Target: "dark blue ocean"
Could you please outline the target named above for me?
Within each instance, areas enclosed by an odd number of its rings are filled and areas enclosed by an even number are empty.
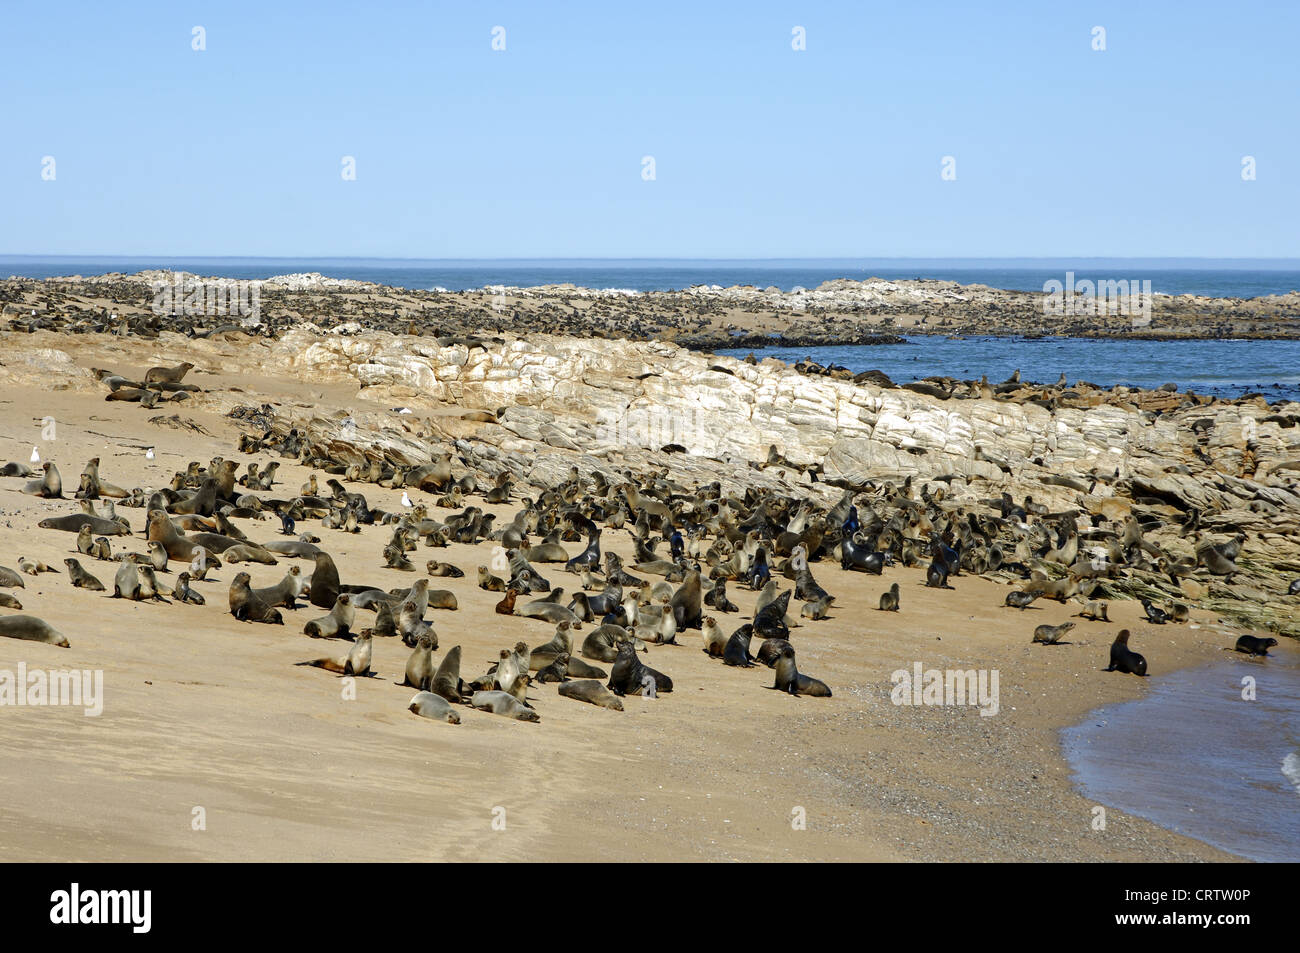
[[[1034,338],[978,336],[947,337],[914,335],[903,344],[834,346],[814,348],[780,347],[752,350],[757,358],[773,357],[791,364],[808,356],[821,365],[838,364],[856,372],[878,369],[900,384],[935,375],[978,380],[982,374],[995,384],[1020,369],[1022,380],[1054,384],[1064,372],[1070,385],[1080,379],[1107,388],[1119,384],[1153,389],[1170,382],[1201,394],[1230,398],[1258,392],[1268,400],[1300,400],[1300,340],[1220,340],[1164,341],[1070,338]],[[743,358],[751,349],[720,349],[720,354]]]
[[[431,260],[334,258],[157,258],[0,256],[0,274],[39,278],[76,274],[87,275],[155,269],[182,270],[202,275],[254,280],[287,273],[312,272],[412,289],[475,290],[489,285],[530,286],[567,282],[586,287],[649,291],[680,290],[696,285],[777,287],[786,292],[796,287],[811,288],[835,278],[938,279],[1010,289],[1042,292],[1044,283],[1073,271],[1078,279],[1151,280],[1153,292],[1247,298],[1300,290],[1300,260],[1288,259],[899,259],[770,259],[766,260],[568,259]]]

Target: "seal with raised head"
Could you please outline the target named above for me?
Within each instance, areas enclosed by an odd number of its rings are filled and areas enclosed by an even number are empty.
[[[899,584],[896,582],[891,585],[889,590],[881,595],[879,602],[879,610],[884,611],[899,611],[899,603],[900,589]]]
[[[311,604],[321,608],[330,609],[335,605],[340,591],[339,575],[331,556],[323,550],[315,555],[315,566],[311,577],[309,599]]]
[[[752,658],[749,650],[752,636],[758,631],[755,625],[746,624],[734,632],[728,640],[723,651],[723,660],[726,665],[740,667],[752,667]],[[784,638],[784,634],[777,636],[768,636],[765,638]],[[784,594],[787,598],[789,593]]]
[[[1143,676],[1147,675],[1147,663],[1143,656],[1129,649],[1128,644],[1130,633],[1128,629],[1123,629],[1118,634],[1110,649],[1110,663],[1106,671],[1116,671]]]
[[[351,628],[355,622],[355,610],[350,593],[340,593],[331,610],[326,616],[308,621],[304,627],[304,634],[314,638],[352,638]]]
[[[230,612],[237,620],[273,624],[283,624],[283,618],[279,610],[268,605],[259,598],[249,585],[251,578],[247,572],[239,572],[232,581],[229,594]]]
[[[1075,627],[1075,623],[1067,621],[1059,625],[1050,625],[1044,624],[1036,627],[1033,634],[1032,643],[1040,643],[1048,645],[1058,644],[1060,639]]]
[[[799,673],[795,663],[795,652],[792,646],[787,645],[781,652],[775,664],[775,682],[772,689],[794,695],[808,695],[816,697],[832,697],[832,692],[823,681]]]
[[[432,662],[433,641],[427,635],[423,635],[418,638],[414,649],[406,664],[403,681],[397,684],[407,686],[422,690],[430,690],[436,671]]]
[[[435,672],[430,687],[430,691],[450,702],[462,702],[467,694],[466,688],[460,677],[461,646],[457,645],[449,650]]]
[[[344,675],[369,675],[372,658],[373,640],[369,633],[362,633],[357,635],[347,655],[342,657],[327,657],[296,663],[301,666],[313,666]]]
[[[646,675],[650,676],[658,692],[666,693],[673,691],[673,684],[670,677],[642,663],[633,644],[625,642],[620,645],[607,686],[614,693],[621,696],[629,693],[644,692],[645,688],[643,683]]]
[[[105,587],[101,581],[85,570],[76,558],[67,558],[63,561],[67,567],[70,581],[74,587],[87,589],[91,591],[105,591]]]
[[[727,644],[727,637],[714,618],[710,616],[703,619],[702,632],[704,640],[703,651],[713,657],[722,657]],[[752,635],[752,625],[747,623],[749,629]]]
[[[182,571],[178,576],[172,592],[173,598],[180,602],[195,605],[205,605],[205,600],[203,596],[189,585],[191,577],[189,571]]]

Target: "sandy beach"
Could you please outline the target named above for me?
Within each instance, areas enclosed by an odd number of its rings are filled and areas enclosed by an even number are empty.
[[[227,590],[237,567],[224,566],[196,585],[206,606],[130,602],[71,587],[62,560],[76,554],[75,534],[34,528],[46,516],[77,512],[77,502],[21,495],[22,478],[0,478],[0,564],[14,567],[23,555],[56,567],[13,591],[24,608],[69,636],[71,649],[0,639],[0,668],[102,669],[105,707],[98,718],[74,708],[11,708],[0,712],[10,768],[0,778],[0,857],[6,860],[445,860],[1226,861],[1233,856],[1112,809],[1104,832],[1091,829],[1093,804],[1073,791],[1057,733],[1098,706],[1140,696],[1144,680],[1103,671],[1114,631],[1127,626],[1156,674],[1211,661],[1244,630],[1220,624],[1215,613],[1194,609],[1189,624],[1151,627],[1134,601],[1112,601],[1110,623],[1077,619],[1078,604],[1041,600],[1024,613],[1002,606],[1006,585],[963,573],[948,592],[924,588],[925,569],[891,566],[878,576],[843,571],[831,560],[813,565],[818,581],[837,597],[829,618],[794,628],[800,670],[831,685],[833,698],[793,697],[770,690],[771,670],[730,668],[702,653],[699,631],[681,633],[679,646],[651,646],[645,661],[673,677],[675,689],[654,699],[628,696],[622,713],[576,703],[543,684],[528,690],[541,724],[527,724],[465,708],[459,727],[419,718],[405,710],[413,689],[398,686],[409,651],[398,639],[375,639],[373,678],[356,679],[356,700],[343,698],[345,679],[295,662],[346,651],[346,644],[308,639],[301,626],[323,612],[311,606],[287,612],[284,627],[238,622],[227,611]],[[236,451],[242,427],[202,404],[153,410],[103,399],[104,388],[36,369],[0,378],[0,458],[26,462],[34,445],[61,469],[68,497],[86,460],[99,456],[101,477],[125,487],[164,485],[191,461],[280,459],[269,451],[245,457]],[[554,625],[492,612],[499,595],[478,590],[473,569],[488,562],[490,543],[413,551],[416,573],[381,568],[389,527],[365,526],[355,536],[311,522],[346,583],[409,587],[428,557],[451,561],[467,576],[430,582],[457,594],[457,611],[429,610],[441,649],[463,646],[462,676],[479,675],[504,647],[549,641]],[[194,384],[253,405],[266,401],[300,414],[388,412],[394,404],[344,383],[308,381],[253,366],[238,374],[195,358]],[[1001,710],[987,718],[974,708],[896,706],[890,675],[917,662],[927,668],[998,669]],[[57,347],[81,368],[104,367],[136,380],[156,360],[184,353],[179,342],[43,334],[0,334],[0,348]],[[112,539],[114,551],[144,552],[144,510],[119,507],[135,534]],[[403,489],[348,483],[377,509],[401,511]],[[272,586],[296,562],[309,574],[312,562],[279,557],[279,566],[246,565],[255,586]],[[312,471],[284,458],[272,496],[292,495]],[[1030,645],[1034,625],[1078,622],[1063,646]],[[720,619],[728,634],[750,616],[756,595],[735,581],[728,592],[742,611]],[[237,522],[254,541],[277,539],[277,519]],[[632,562],[631,534],[607,530],[601,544]],[[901,588],[901,612],[878,612],[877,599],[895,581]],[[81,556],[82,565],[111,588],[115,564]],[[149,422],[173,412],[202,428],[202,434]],[[570,594],[579,579],[550,564],[545,575]],[[521,507],[472,501],[506,523]],[[426,415],[481,408],[429,404],[417,410]],[[57,420],[57,440],[39,439],[45,417]]]

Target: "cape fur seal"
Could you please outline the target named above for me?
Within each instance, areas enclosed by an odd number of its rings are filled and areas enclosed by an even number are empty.
[[[373,643],[372,636],[362,632],[356,638],[347,655],[340,658],[329,657],[296,663],[301,666],[313,666],[344,675],[370,675]]]
[[[408,705],[408,710],[419,716],[456,725],[461,724],[460,716],[445,699],[436,694],[426,691],[420,691],[413,696]]]
[[[435,672],[432,660],[433,642],[427,635],[422,635],[417,639],[415,647],[406,664],[403,680],[397,684],[407,686],[426,691],[431,688]]]
[[[564,682],[557,689],[559,695],[588,703],[596,706],[618,711],[624,710],[621,700],[597,681],[589,679]]]
[[[1261,638],[1244,634],[1237,641],[1235,645],[1235,651],[1255,656],[1268,656],[1268,648],[1275,647],[1278,643],[1276,639],[1271,637]]]
[[[342,593],[337,598],[335,604],[326,616],[308,621],[304,627],[304,635],[315,638],[347,638],[351,636],[351,628],[355,621],[355,608],[350,594]]]
[[[666,693],[673,691],[673,683],[670,677],[651,668],[641,662],[633,645],[625,642],[619,648],[607,686],[611,690],[617,695],[622,695],[644,691],[643,681],[646,675],[650,676],[658,692]]]
[[[1130,633],[1128,629],[1123,629],[1118,634],[1110,649],[1110,663],[1106,671],[1116,671],[1143,676],[1147,675],[1147,663],[1143,656],[1129,649],[1128,644]]]
[[[1049,645],[1057,644],[1062,637],[1075,627],[1075,622],[1067,622],[1057,625],[1040,625],[1036,627],[1033,634],[1032,643],[1041,643]]]
[[[899,611],[899,602],[900,588],[898,583],[894,583],[889,590],[881,595],[879,602],[879,610],[884,611]]]
[[[36,524],[41,528],[80,533],[83,526],[89,527],[92,533],[103,536],[130,535],[130,529],[119,522],[88,514],[81,513],[47,518]]]
[[[540,715],[533,709],[522,704],[512,695],[504,691],[489,690],[475,692],[470,700],[471,707],[522,721],[534,723],[540,722]]]
[[[247,572],[239,572],[232,581],[229,594],[229,605],[231,613],[237,620],[273,624],[283,624],[283,618],[279,610],[268,605],[249,587],[250,577]]]
[[[175,384],[180,383],[188,371],[194,367],[193,363],[183,362],[173,367],[161,366],[151,367],[145,374],[145,383],[168,383]]]
[[[47,623],[36,617],[28,615],[0,616],[0,637],[51,644],[60,647],[69,648],[70,644],[66,637]]]
[[[737,667],[752,667],[752,658],[749,651],[751,639],[757,630],[755,626],[747,624],[734,632],[728,640],[724,648],[723,655],[724,664]],[[767,636],[767,638],[784,638],[788,633],[787,629],[782,635]]]
[[[67,558],[63,561],[67,567],[70,581],[74,587],[87,589],[91,591],[105,591],[105,587],[102,582],[85,570],[76,558]]]
[[[795,650],[788,644],[780,653],[775,665],[775,682],[772,689],[794,695],[808,695],[816,697],[832,697],[832,692],[825,683],[817,679],[804,675],[798,671],[795,662]]]
[[[336,604],[340,588],[339,576],[331,556],[323,551],[315,554],[315,567],[311,578],[309,599],[311,604],[321,608],[330,609]]]

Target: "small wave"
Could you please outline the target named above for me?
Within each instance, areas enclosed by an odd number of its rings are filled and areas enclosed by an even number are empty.
[[[1282,772],[1295,787],[1298,795],[1300,792],[1300,752],[1294,752],[1289,754],[1283,759],[1281,768]]]

